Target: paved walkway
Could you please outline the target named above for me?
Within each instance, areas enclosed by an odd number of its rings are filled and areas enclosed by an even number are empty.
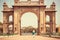
[[[3,36],[5,37],[1,36],[0,35],[0,40],[60,40],[60,39],[47,37],[37,36],[22,36],[16,35],[14,36]]]

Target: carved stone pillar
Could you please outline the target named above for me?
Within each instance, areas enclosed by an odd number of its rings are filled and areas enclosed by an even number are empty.
[[[16,33],[20,35],[21,31],[20,33],[20,12],[19,14],[20,10],[18,10],[19,8],[18,7],[14,7],[14,33]]]
[[[57,32],[56,31],[56,20],[55,13],[53,13],[53,33]]]
[[[50,23],[50,33],[54,32],[53,31],[53,25],[54,24]]]
[[[16,11],[14,11],[14,32],[15,34],[18,33],[18,28],[17,30],[18,24],[18,12]]]
[[[8,18],[6,13],[4,13],[3,16],[3,34],[7,34],[8,32]]]
[[[45,25],[46,21],[46,16],[44,11],[44,16],[43,14],[44,20],[43,18],[44,22],[44,33],[46,33],[46,23]]]
[[[17,34],[18,32],[18,28],[17,30],[18,25],[17,20],[17,13],[15,13],[14,16],[14,33]]]
[[[21,34],[21,22],[20,13],[18,13],[18,20],[17,18],[18,22],[17,20],[18,26],[18,34],[22,35]]]
[[[46,33],[45,21],[45,5],[44,5],[40,7],[40,33]],[[41,28],[42,26],[43,30],[41,32]]]
[[[53,17],[51,13],[50,18],[50,33],[54,32],[53,31]]]
[[[41,34],[40,33],[40,18],[39,16],[38,23],[38,28],[37,35]],[[39,13],[39,15],[40,15],[40,14]]]

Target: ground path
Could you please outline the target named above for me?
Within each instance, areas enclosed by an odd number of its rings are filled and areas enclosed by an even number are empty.
[[[47,37],[39,36],[22,36],[17,35],[13,36],[0,36],[0,40],[60,40],[60,39]]]

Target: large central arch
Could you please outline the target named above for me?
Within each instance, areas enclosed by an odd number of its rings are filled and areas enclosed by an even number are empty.
[[[45,6],[39,7],[41,6],[15,6],[14,9],[15,7],[14,12],[14,33],[17,33],[21,35],[21,18],[23,14],[27,12],[31,12],[35,14],[37,16],[38,20],[38,29],[37,34],[40,35],[41,33],[41,27],[43,27],[43,31],[42,29],[43,33],[46,33],[45,20],[45,12],[43,11],[46,11],[41,9],[45,9]]]
[[[24,34],[27,35],[27,34],[32,35],[32,32],[34,29],[37,34],[38,22],[38,17],[35,13],[31,12],[27,12],[23,14],[21,18],[21,34],[24,35]],[[27,28],[27,29],[26,30],[26,28]]]
[[[37,16],[38,20],[38,30],[37,34],[40,34],[40,11],[39,7],[32,7],[34,6],[30,7],[29,6],[27,7],[21,6],[23,7],[17,7],[15,11],[14,12],[14,33],[17,33],[21,35],[21,19],[22,15],[26,13],[27,12],[31,12]],[[42,19],[42,21],[43,21],[43,20]]]
[[[38,25],[38,29],[37,34],[39,34],[39,28],[40,30],[39,26],[40,27],[39,23],[40,25],[39,21],[40,17],[39,19],[40,14],[39,16],[39,10],[38,12],[34,10],[31,10],[31,7],[30,10],[27,10],[23,9],[21,13],[20,15],[19,13],[20,19],[20,35],[21,33],[21,18],[24,14],[29,13],[27,14],[31,13],[34,14],[37,18]],[[24,11],[23,12],[23,10],[24,10]]]

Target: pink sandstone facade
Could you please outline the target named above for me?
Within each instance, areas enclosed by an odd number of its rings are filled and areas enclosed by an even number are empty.
[[[51,33],[56,32],[56,18],[55,14],[56,14],[55,6],[56,6],[54,2],[50,5],[50,8],[46,8],[46,5],[44,4],[44,0],[34,1],[28,0],[24,2],[19,0],[14,0],[14,6],[13,4],[12,8],[9,8],[7,4],[4,2],[3,7],[3,12],[2,10],[3,14],[3,34],[12,33],[16,33],[21,35],[21,17],[24,13],[29,12],[33,12],[35,15],[36,13],[36,15],[38,18],[38,33],[36,34],[40,35],[40,33],[47,33],[46,32],[47,29],[46,28],[47,23],[50,27],[50,31]],[[46,16],[47,14],[50,18],[50,22],[46,22]],[[13,19],[13,21],[11,22],[9,22],[9,16],[12,15]],[[9,30],[9,25],[13,25],[12,28],[12,30]],[[41,29],[42,26],[43,29]],[[44,32],[42,32],[42,31],[43,31]]]

